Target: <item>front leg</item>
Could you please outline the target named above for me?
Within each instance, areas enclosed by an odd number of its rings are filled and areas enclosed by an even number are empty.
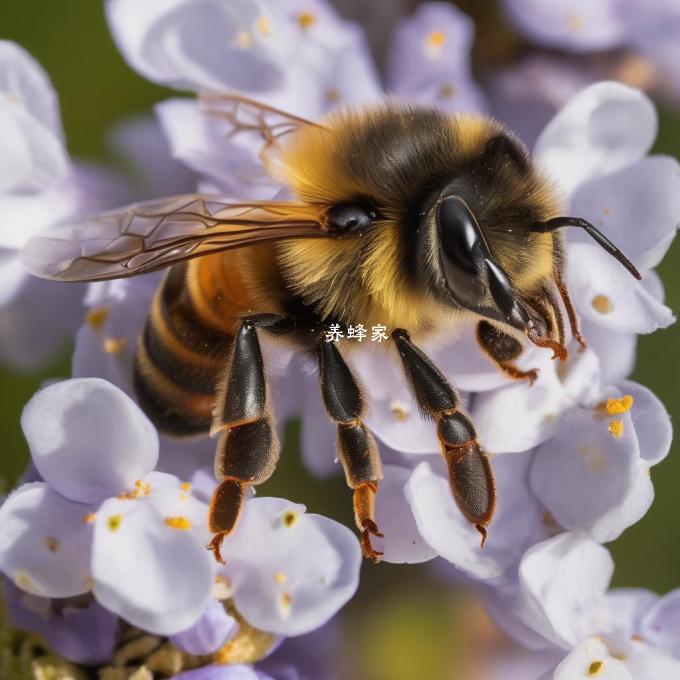
[[[426,416],[435,420],[442,453],[447,465],[452,493],[462,513],[476,528],[482,536],[481,545],[485,543],[488,526],[494,514],[496,497],[494,476],[487,455],[480,447],[473,424],[458,408],[458,396],[442,373],[422,351],[412,343],[407,332],[401,328],[392,332],[407,378],[421,412]]]
[[[375,496],[382,473],[380,458],[375,440],[362,421],[363,401],[360,389],[350,369],[342,357],[334,342],[327,342],[322,338],[318,345],[318,352],[321,390],[328,414],[337,425],[338,433],[338,454],[344,469],[348,486],[354,490],[353,502],[356,525],[361,533],[362,550],[365,557],[377,561],[382,554],[371,546],[370,535],[382,537],[375,520]]]
[[[524,371],[518,368],[514,362],[522,352],[522,344],[514,337],[508,334],[483,319],[477,325],[477,340],[482,350],[496,365],[502,371],[511,378],[517,380],[527,379],[532,385],[538,375],[538,369]]]

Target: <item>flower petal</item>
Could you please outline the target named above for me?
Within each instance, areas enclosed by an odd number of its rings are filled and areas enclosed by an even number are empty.
[[[265,92],[279,86],[284,76],[277,59],[283,56],[277,34],[282,29],[278,26],[272,27],[269,13],[264,11],[262,4],[251,0],[235,0],[228,4],[203,1],[172,0],[168,2],[150,1],[140,4],[132,0],[108,0],[106,4],[107,17],[114,38],[122,54],[131,66],[150,80],[182,89],[223,91],[237,89]]]
[[[97,502],[107,497],[133,488],[134,482],[154,468],[158,457],[158,438],[155,428],[129,396],[106,381],[96,378],[66,380],[52,385],[36,393],[22,413],[21,423],[30,447],[32,458],[40,474],[60,493],[73,500],[84,502]]]
[[[559,419],[565,410],[579,403],[587,403],[600,389],[600,372],[598,360],[592,351],[572,354],[566,364],[560,365],[550,358],[549,352],[544,351],[541,356],[535,354],[537,361],[533,367],[539,369],[538,380],[532,385],[525,381],[517,382],[497,391],[476,395],[473,403],[472,414],[482,445],[486,451],[494,453],[509,453],[529,450],[550,438],[559,428]]]
[[[529,454],[507,454],[494,458],[493,464],[498,490],[498,505],[493,523],[489,528],[487,541],[484,548],[480,548],[480,537],[478,532],[464,517],[454,502],[449,483],[445,478],[433,472],[429,464],[422,463],[416,467],[406,485],[405,492],[413,513],[418,530],[426,542],[440,555],[460,569],[479,579],[490,579],[497,578],[518,561],[528,543],[542,539],[544,535],[540,520],[540,511],[528,488],[527,476],[530,458]]]
[[[639,448],[632,421],[628,413],[617,417],[616,421],[622,424],[622,432],[616,437],[609,429],[611,419],[604,419],[597,413],[589,409],[576,409],[562,416],[559,433],[538,447],[531,470],[530,480],[533,491],[559,524],[569,530],[587,532],[599,543],[612,540],[639,518],[638,508],[627,508],[628,502],[644,497],[651,500],[638,483],[649,477],[639,464]]]
[[[437,554],[436,550],[427,544],[419,532],[410,506],[405,497],[405,487],[411,475],[411,469],[390,465],[383,465],[384,478],[379,485],[379,490],[376,496],[376,520],[379,528],[385,536],[384,540],[374,539],[375,547],[384,553],[382,558],[384,562],[414,564],[424,562],[434,558]]]
[[[205,655],[214,653],[232,637],[238,631],[238,625],[235,619],[227,613],[222,603],[217,601],[211,601],[202,616],[191,628],[171,636],[170,641],[185,652],[194,655]]]
[[[645,641],[676,656],[680,656],[680,589],[676,589],[659,598],[642,619],[638,631]]]
[[[205,115],[196,101],[185,99],[169,99],[155,106],[155,111],[172,148],[172,156],[199,174],[206,175],[224,193],[242,198],[271,199],[282,186],[268,175],[259,155],[262,144],[260,132],[255,131],[251,134],[243,133],[231,140],[227,134],[230,127],[225,120]]]
[[[651,465],[655,465],[664,459],[670,450],[673,431],[670,417],[663,404],[648,388],[632,381],[623,381],[620,386],[622,393],[629,394],[635,399],[630,413],[639,445],[641,457]]]
[[[542,0],[504,0],[504,6],[510,18],[527,37],[538,44],[578,52],[587,52],[615,48],[623,44],[626,37],[627,29],[625,18],[621,13],[619,0],[602,0],[594,4],[588,0],[553,0],[547,3]]]
[[[92,510],[92,506],[68,500],[50,488],[47,483],[38,482],[25,485],[14,491],[0,508],[0,570],[20,588],[26,592],[45,597],[69,597],[85,593],[89,590],[90,564],[90,550],[92,538],[92,529],[85,519]]]
[[[580,186],[572,196],[571,213],[588,220],[600,229],[634,262],[642,269],[655,267],[661,260],[670,246],[680,223],[680,166],[675,158],[664,156],[652,156],[603,177],[596,178]],[[572,235],[583,241],[590,239],[588,235],[577,232]]]
[[[155,274],[91,284],[85,302],[88,309],[83,323],[76,336],[76,345],[73,357],[73,376],[77,378],[103,377],[130,395],[134,396],[133,381],[133,366],[137,340],[147,319],[152,298],[160,282],[159,275]]]
[[[94,528],[92,559],[93,593],[101,604],[134,625],[150,632],[162,635],[171,635],[185,630],[195,624],[203,614],[211,599],[211,590],[214,578],[214,560],[205,547],[203,530],[179,513],[165,516],[148,500],[121,499],[113,498],[104,502],[97,513]]]
[[[569,193],[586,180],[605,175],[630,165],[644,156],[651,147],[657,132],[657,117],[653,104],[644,93],[616,82],[601,82],[586,88],[569,101],[548,124],[539,136],[534,149],[534,155],[537,161],[559,184],[563,191]]]
[[[470,48],[473,40],[474,24],[469,17],[454,7],[443,3],[423,3],[412,17],[402,20],[397,29],[389,56],[388,89],[399,95],[428,103],[435,103],[446,110],[463,111],[482,111],[487,108],[483,93],[473,80],[470,71]]]
[[[190,671],[184,672],[174,676],[174,680],[274,680],[274,678],[248,665],[235,664],[233,665],[210,665]]]
[[[623,662],[610,656],[609,650],[601,637],[594,637],[586,640],[576,646],[573,650],[556,668],[553,676],[554,680],[591,680],[595,673],[598,680],[636,680]]]
[[[47,75],[40,65],[21,47],[9,41],[0,41],[0,123],[3,134],[0,140],[0,191],[34,191],[48,188],[65,177],[68,167],[68,158],[64,145],[57,97]]]
[[[571,533],[563,533],[530,548],[522,559],[519,569],[519,585],[524,606],[520,611],[520,616],[528,625],[558,646],[568,648],[577,643],[590,633],[600,632],[603,623],[602,614],[605,593],[613,572],[613,561],[608,551],[587,537]]]
[[[100,665],[110,660],[118,640],[119,628],[119,619],[92,599],[87,605],[77,605],[63,602],[61,607],[55,608],[51,600],[34,596],[23,592],[7,584],[5,591],[5,599],[10,615],[12,625],[16,628],[39,634],[44,638],[50,649],[66,659],[75,663],[94,665]]]
[[[582,315],[587,319],[613,330],[626,333],[649,333],[672,324],[675,318],[671,310],[659,301],[647,289],[643,281],[637,281],[615,260],[594,245],[582,243],[572,243],[569,247],[568,276],[575,304]]]
[[[343,606],[356,591],[361,560],[359,544],[352,532],[341,524],[321,516],[306,514],[304,507],[282,499],[256,497],[247,502],[236,530],[224,540],[222,551],[226,561],[224,572],[233,584],[235,606],[251,625],[262,630],[283,635],[299,635],[321,626]]]

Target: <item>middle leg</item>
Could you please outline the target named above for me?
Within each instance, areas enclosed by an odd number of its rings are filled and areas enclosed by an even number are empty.
[[[353,500],[355,521],[360,532],[364,557],[377,561],[382,554],[371,546],[371,535],[382,537],[375,520],[375,496],[382,473],[380,458],[375,440],[362,421],[363,401],[359,386],[350,369],[342,357],[334,342],[328,342],[321,338],[318,345],[318,352],[321,390],[328,414],[337,425],[338,433],[338,454],[344,469],[348,486],[354,491]]]

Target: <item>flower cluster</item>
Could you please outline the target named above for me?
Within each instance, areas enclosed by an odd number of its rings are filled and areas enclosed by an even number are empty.
[[[635,281],[606,253],[577,233],[567,235],[568,283],[588,346],[561,365],[545,350],[526,347],[518,365],[539,371],[534,383],[512,381],[481,354],[472,327],[423,347],[458,391],[494,464],[499,504],[485,547],[454,502],[433,425],[423,420],[403,380],[390,343],[366,343],[347,359],[366,387],[367,425],[380,443],[385,464],[376,504],[377,522],[385,537],[375,541],[386,562],[417,563],[440,558],[480,590],[497,625],[529,650],[540,650],[541,670],[520,670],[517,678],[632,678],[673,677],[680,673],[678,594],[607,590],[614,565],[605,546],[644,515],[655,496],[649,470],[669,453],[672,432],[668,413],[651,391],[631,380],[637,337],[673,323],[655,268],[671,244],[680,220],[680,174],[676,160],[648,153],[658,133],[655,107],[643,92],[613,81],[584,88],[566,103],[535,137],[532,154],[539,168],[552,178],[571,214],[586,218],[618,244],[643,275]],[[5,594],[15,626],[39,632],[56,652],[76,663],[107,664],[135,628],[152,634],[183,660],[172,668],[185,679],[270,677],[250,665],[274,651],[283,638],[317,631],[353,596],[359,580],[360,548],[350,530],[283,498],[249,497],[237,529],[224,541],[225,566],[216,565],[207,551],[207,504],[215,485],[210,469],[214,442],[204,439],[184,444],[160,436],[132,399],[132,359],[159,276],[154,275],[91,285],[84,294],[85,320],[77,334],[72,379],[46,386],[27,404],[21,421],[35,468],[0,508],[0,569],[11,582]],[[340,18],[325,0],[235,0],[225,4],[209,0],[107,0],[106,12],[114,40],[130,66],[151,81],[188,92],[231,91],[310,119],[392,95],[456,112],[497,112],[498,98],[486,97],[469,72],[473,23],[451,5],[427,2],[397,26],[381,83],[361,28]],[[5,221],[5,204],[31,217],[30,226],[0,229],[8,259],[0,263],[18,297],[39,286],[40,303],[28,307],[31,314],[60,324],[40,337],[51,348],[74,324],[55,298],[63,289],[28,278],[15,255],[32,231],[102,204],[83,204],[76,173],[65,154],[54,93],[40,68],[15,45],[0,44],[0,104],[16,135],[2,135],[0,161],[0,217]],[[247,199],[272,198],[288,188],[264,170],[255,138],[227,136],[225,121],[205,114],[197,97],[175,97],[157,105],[155,112],[168,148],[148,120],[121,131],[113,138],[124,155],[147,148],[148,177],[164,178],[147,189],[148,196],[197,189]],[[650,19],[632,24],[630,2],[612,0],[593,10],[588,3],[507,2],[507,10],[533,39],[578,51],[649,43]],[[302,413],[302,456],[313,475],[334,474],[335,429],[323,411],[314,368],[263,336],[263,352],[278,420]],[[0,318],[14,313],[14,298],[0,301]],[[18,346],[37,361],[47,354],[20,341]],[[5,323],[0,323],[0,351],[5,347]],[[547,11],[559,14],[563,22],[545,20]],[[69,288],[69,306],[79,296]]]

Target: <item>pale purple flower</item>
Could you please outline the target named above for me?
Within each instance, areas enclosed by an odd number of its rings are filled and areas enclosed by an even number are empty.
[[[358,585],[361,556],[357,539],[348,528],[323,516],[306,513],[304,506],[282,499],[256,497],[247,502],[236,531],[225,538],[222,550],[227,562],[220,570],[228,578],[234,589],[233,599],[238,610],[254,627],[283,635],[301,635],[322,626],[352,597]]]
[[[184,672],[174,676],[175,680],[275,680],[275,678],[250,666],[239,664],[233,665],[210,665],[190,671]]]
[[[22,424],[36,468],[45,481],[24,485],[11,494],[0,510],[3,531],[0,541],[0,568],[19,588],[36,595],[55,598],[71,597],[91,591],[100,604],[134,624],[153,632],[168,634],[188,628],[201,616],[210,599],[216,565],[205,548],[209,536],[205,522],[206,506],[191,496],[174,477],[153,471],[158,457],[158,437],[153,426],[130,398],[105,381],[96,378],[65,381],[49,386],[36,394],[23,411]]]
[[[224,607],[219,601],[211,601],[207,607],[200,619],[191,627],[170,637],[170,641],[176,646],[188,653],[194,655],[206,655],[214,653],[228,641],[238,630],[238,622],[226,612]]]
[[[675,591],[662,598],[643,590],[607,590],[613,570],[613,562],[608,552],[590,539],[571,533],[565,533],[540,543],[528,551],[519,564],[517,582],[487,592],[487,602],[492,616],[508,635],[525,646],[535,649],[561,651],[564,657],[554,670],[541,677],[568,680],[593,677],[593,671],[600,670],[602,677],[621,679],[645,678],[656,679],[675,677],[680,671],[680,660],[676,641],[680,625]]]
[[[77,600],[52,600],[27,593],[6,582],[4,589],[4,600],[9,612],[11,622],[14,628],[40,634],[52,650],[68,660],[78,663],[89,664],[103,663],[109,660],[117,643],[120,623],[118,618],[95,601],[81,602]]]
[[[0,509],[0,569],[22,590],[46,598],[65,598],[92,592],[101,605],[142,629],[161,634],[185,632],[207,613],[217,566],[208,550],[207,505],[192,494],[190,485],[171,475],[154,471],[158,458],[158,437],[155,429],[133,401],[119,389],[96,377],[59,382],[40,391],[27,405],[21,418],[33,461],[44,482],[27,483],[12,493]],[[237,530],[226,539],[223,550],[228,564],[220,569],[231,582],[236,609],[252,624],[266,631],[288,635],[299,635],[323,625],[352,596],[357,586],[361,555],[357,539],[349,529],[329,519],[305,513],[305,507],[277,498],[256,498],[247,503]],[[198,646],[201,630],[193,631]],[[211,616],[208,628],[216,622]]]
[[[296,0],[284,4],[268,0],[241,0],[228,4],[204,1],[147,2],[143,9],[131,0],[109,0],[106,5],[108,19],[115,41],[129,64],[150,80],[186,90],[201,91],[240,91],[274,106],[287,107],[294,113],[316,118],[337,103],[353,104],[375,98],[379,93],[379,86],[363,35],[355,25],[340,19],[328,3],[318,0]]]
[[[579,52],[585,52],[616,48],[624,44],[628,28],[626,15],[622,11],[621,0],[599,0],[595,3],[588,0],[504,0],[504,6],[508,15],[525,35],[539,44]]]
[[[126,187],[119,177],[99,166],[72,163],[66,150],[57,97],[47,75],[36,61],[18,45],[8,41],[0,41],[0,119],[2,123],[0,138],[0,280],[2,284],[0,298],[0,360],[26,372],[45,366],[76,329],[82,317],[81,299],[84,291],[81,285],[61,286],[31,276],[20,261],[20,250],[33,235],[90,211],[101,209],[124,198]]]
[[[484,112],[487,107],[483,93],[472,78],[470,70],[470,49],[473,41],[474,27],[471,19],[452,5],[442,2],[428,2],[422,4],[413,15],[402,20],[395,33],[389,54],[387,86],[388,91],[406,99],[436,105],[440,108],[458,112]]]

